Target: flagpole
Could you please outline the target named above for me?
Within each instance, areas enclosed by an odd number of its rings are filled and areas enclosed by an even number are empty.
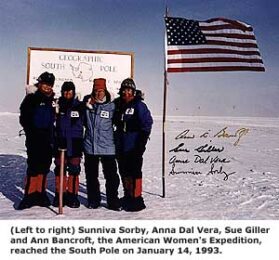
[[[165,139],[166,121],[166,111],[167,93],[167,72],[165,69],[164,74],[164,91],[163,108],[163,117],[162,134],[162,197],[165,198]]]
[[[165,148],[166,144],[165,146],[166,119],[166,115],[167,97],[167,57],[166,48],[167,40],[166,31],[165,29],[165,34],[164,47],[165,51],[164,52],[164,79],[163,98],[163,114],[162,133],[162,197],[165,198]],[[166,10],[165,17],[167,17],[168,13],[168,9],[166,6]]]

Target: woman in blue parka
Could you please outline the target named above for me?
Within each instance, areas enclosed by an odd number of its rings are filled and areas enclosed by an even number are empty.
[[[115,98],[116,110],[114,118],[115,130],[116,154],[117,154],[118,166],[124,190],[124,196],[122,199],[122,206],[125,211],[140,211],[146,207],[142,196],[142,177],[143,155],[145,151],[146,145],[151,132],[153,121],[150,111],[147,106],[142,100],[143,100],[139,90],[137,92],[135,83],[133,79],[127,78],[121,83],[120,92],[119,90],[120,97],[116,99]]]
[[[111,102],[111,98],[106,86],[106,80],[102,78],[94,79],[93,90],[91,95],[85,96],[84,101],[86,109],[85,110],[85,133],[84,142],[85,164],[85,171],[87,184],[88,208],[99,208],[101,200],[100,190],[100,186],[98,178],[99,172],[99,162],[101,162],[104,176],[106,180],[105,188],[106,186],[107,205],[108,209],[115,210],[120,210],[120,202],[118,197],[119,177],[117,173],[117,168],[115,156],[115,149],[112,120],[115,109],[115,104]]]
[[[64,168],[65,169],[63,187],[63,204],[73,208],[77,208],[81,205],[78,198],[79,180],[79,176],[81,169],[80,165],[81,161],[83,146],[83,131],[84,109],[83,103],[76,98],[75,97],[75,86],[73,82],[64,82],[61,88],[61,96],[58,101],[58,109],[56,119],[56,143],[55,164],[56,166],[54,171],[55,175],[55,195],[53,203],[53,206],[58,206],[59,202],[59,195],[60,177],[59,177],[61,162],[58,148],[62,148],[66,149],[65,163]]]
[[[50,203],[46,190],[47,184],[47,176],[49,172],[52,161],[54,136],[55,106],[53,87],[55,81],[55,77],[52,73],[44,72],[38,78],[34,88],[31,86],[27,88],[28,92],[33,89],[34,89],[34,93],[32,92],[27,94],[21,104],[20,109],[20,123],[25,131],[26,139],[25,143],[27,150],[27,166],[25,188],[24,196],[17,209],[21,210],[35,206],[49,207]]]

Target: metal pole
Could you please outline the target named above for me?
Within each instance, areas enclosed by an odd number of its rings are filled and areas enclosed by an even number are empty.
[[[162,132],[162,197],[165,198],[165,134],[166,122],[166,118],[167,98],[167,49],[167,38],[166,31],[165,29],[165,34],[164,47],[165,51],[164,52],[164,81],[163,100],[163,113]],[[166,5],[166,9],[165,16],[166,18],[168,15],[168,9]]]
[[[64,175],[64,171],[65,157],[65,153],[66,149],[60,149],[59,147],[60,155],[60,177],[59,194],[59,214],[63,214],[63,189]]]
[[[167,85],[166,72],[165,70],[164,77],[164,92],[163,109],[163,117],[162,134],[162,197],[165,198],[165,137],[166,119],[166,107],[167,89]]]

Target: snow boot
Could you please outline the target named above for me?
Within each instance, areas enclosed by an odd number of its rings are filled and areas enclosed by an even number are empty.
[[[142,197],[140,196],[141,197],[131,198],[130,199],[126,205],[125,204],[124,210],[128,212],[135,212],[140,211],[146,208],[146,206]]]
[[[43,192],[42,192],[38,194],[39,196],[39,201],[38,206],[44,207],[48,207],[52,204],[51,203],[47,195],[47,192],[45,191]]]
[[[127,195],[124,195],[121,199],[120,197],[120,201],[122,209],[126,211],[126,210],[132,206],[130,206],[132,203],[132,197]]]
[[[126,193],[125,191],[124,196],[121,200],[122,206],[125,211],[133,212],[136,211],[140,211],[146,208],[144,201],[141,195],[142,195],[142,178],[138,178],[128,177],[129,178],[125,178],[125,183]]]
[[[52,204],[51,203],[47,195],[46,189],[47,185],[47,175],[43,174],[39,174],[37,178],[38,178],[37,188],[38,194],[38,206],[44,207],[48,207]]]
[[[59,197],[60,181],[60,176],[55,176],[55,196],[53,200],[52,205],[55,207],[59,207]],[[67,198],[66,188],[67,184],[67,179],[66,175],[64,175],[63,182],[63,206],[67,205],[66,204]]]
[[[107,199],[107,208],[111,210],[118,211],[120,211],[122,208],[120,200],[117,196],[116,198],[112,199]]]
[[[73,193],[68,192],[67,194],[67,198],[66,205],[71,208],[79,208],[80,206],[80,202],[78,198],[78,195]]]
[[[59,207],[59,193],[57,192],[55,192],[55,196],[53,200],[52,205],[55,207]],[[65,192],[63,192],[63,208],[67,203],[67,193]]]
[[[66,205],[71,208],[79,208],[80,206],[80,202],[78,198],[79,180],[79,176],[77,175],[69,175],[68,180],[68,184],[67,203]]]
[[[97,201],[88,201],[88,203],[87,207],[90,209],[98,209],[96,208],[100,207],[100,205],[101,205],[99,200],[95,200]]]
[[[20,210],[26,209],[38,205],[38,200],[39,198],[37,190],[38,182],[38,176],[27,176],[25,179],[25,192],[24,196],[19,205],[17,209]]]
[[[37,206],[39,201],[39,196],[38,192],[34,192],[34,193],[24,195],[24,196],[17,208],[18,210],[22,210],[30,208],[34,206]]]

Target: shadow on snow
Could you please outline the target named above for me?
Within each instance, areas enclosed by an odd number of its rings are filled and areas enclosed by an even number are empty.
[[[8,199],[13,202],[13,207],[16,209],[24,194],[24,182],[26,175],[26,170],[27,166],[25,157],[19,155],[7,154],[0,154],[0,193]],[[48,183],[47,188],[48,196],[52,202],[54,196],[55,190],[55,180],[54,173],[50,172],[48,175]],[[79,192],[86,194],[86,184],[80,183]],[[84,196],[79,196],[80,201],[82,205],[87,205],[87,200]],[[105,197],[105,194],[101,193],[102,201]]]

